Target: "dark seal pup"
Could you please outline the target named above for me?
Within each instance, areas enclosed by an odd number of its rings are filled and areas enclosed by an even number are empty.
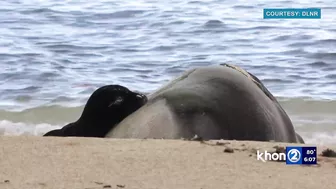
[[[69,124],[60,129],[50,131],[43,136],[56,136],[99,137],[104,137],[111,128],[122,120],[145,104],[147,102],[147,98],[145,95],[131,91],[125,87],[118,85],[108,85],[99,88],[91,95],[87,102],[80,118],[75,122]]]
[[[212,66],[196,68],[186,72],[160,89],[149,96],[148,101],[145,105],[131,115],[126,118],[107,134],[106,137],[117,138],[152,138],[175,139],[185,138],[189,139],[196,135],[206,140],[213,139],[240,140],[288,142],[293,143],[299,142],[303,143],[296,134],[294,128],[290,119],[275,98],[260,81],[257,77],[236,66],[224,64]]]

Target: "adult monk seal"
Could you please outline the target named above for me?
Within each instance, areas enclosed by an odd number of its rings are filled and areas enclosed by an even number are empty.
[[[303,141],[298,140],[294,128],[290,119],[275,98],[266,88],[257,77],[236,66],[225,64],[212,66],[195,68],[186,72],[157,91],[149,95],[147,103],[122,121],[107,134],[106,137],[117,138],[159,138],[170,139],[191,138],[196,135],[207,140],[214,139],[268,141],[273,140],[279,142],[287,142],[294,143]]]
[[[75,122],[69,124],[60,129],[50,131],[43,136],[61,136],[94,137],[104,137],[111,128],[122,120],[130,114],[142,106],[147,102],[147,97],[140,93],[133,92],[125,87],[118,85],[107,85],[97,89],[90,97],[87,102],[80,118]]]

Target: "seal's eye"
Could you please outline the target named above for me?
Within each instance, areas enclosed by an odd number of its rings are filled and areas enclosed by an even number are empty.
[[[109,107],[110,107],[114,105],[121,105],[119,104],[123,103],[124,99],[122,97],[118,96],[119,97],[115,98],[115,100],[111,102],[108,106]]]

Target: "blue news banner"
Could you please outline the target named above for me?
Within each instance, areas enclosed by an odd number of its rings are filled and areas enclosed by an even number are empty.
[[[286,164],[297,164],[308,165],[317,164],[317,148],[315,147],[297,147],[293,146],[291,147],[286,147]]]

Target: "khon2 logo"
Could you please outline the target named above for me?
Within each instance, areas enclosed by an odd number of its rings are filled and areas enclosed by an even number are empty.
[[[270,153],[266,151],[263,152],[257,151],[257,160],[260,160],[264,162],[269,161],[286,161],[286,164],[291,165],[305,164],[306,165],[313,164],[317,164],[317,152],[316,147],[299,147],[293,146],[291,147],[286,147],[286,153]]]

